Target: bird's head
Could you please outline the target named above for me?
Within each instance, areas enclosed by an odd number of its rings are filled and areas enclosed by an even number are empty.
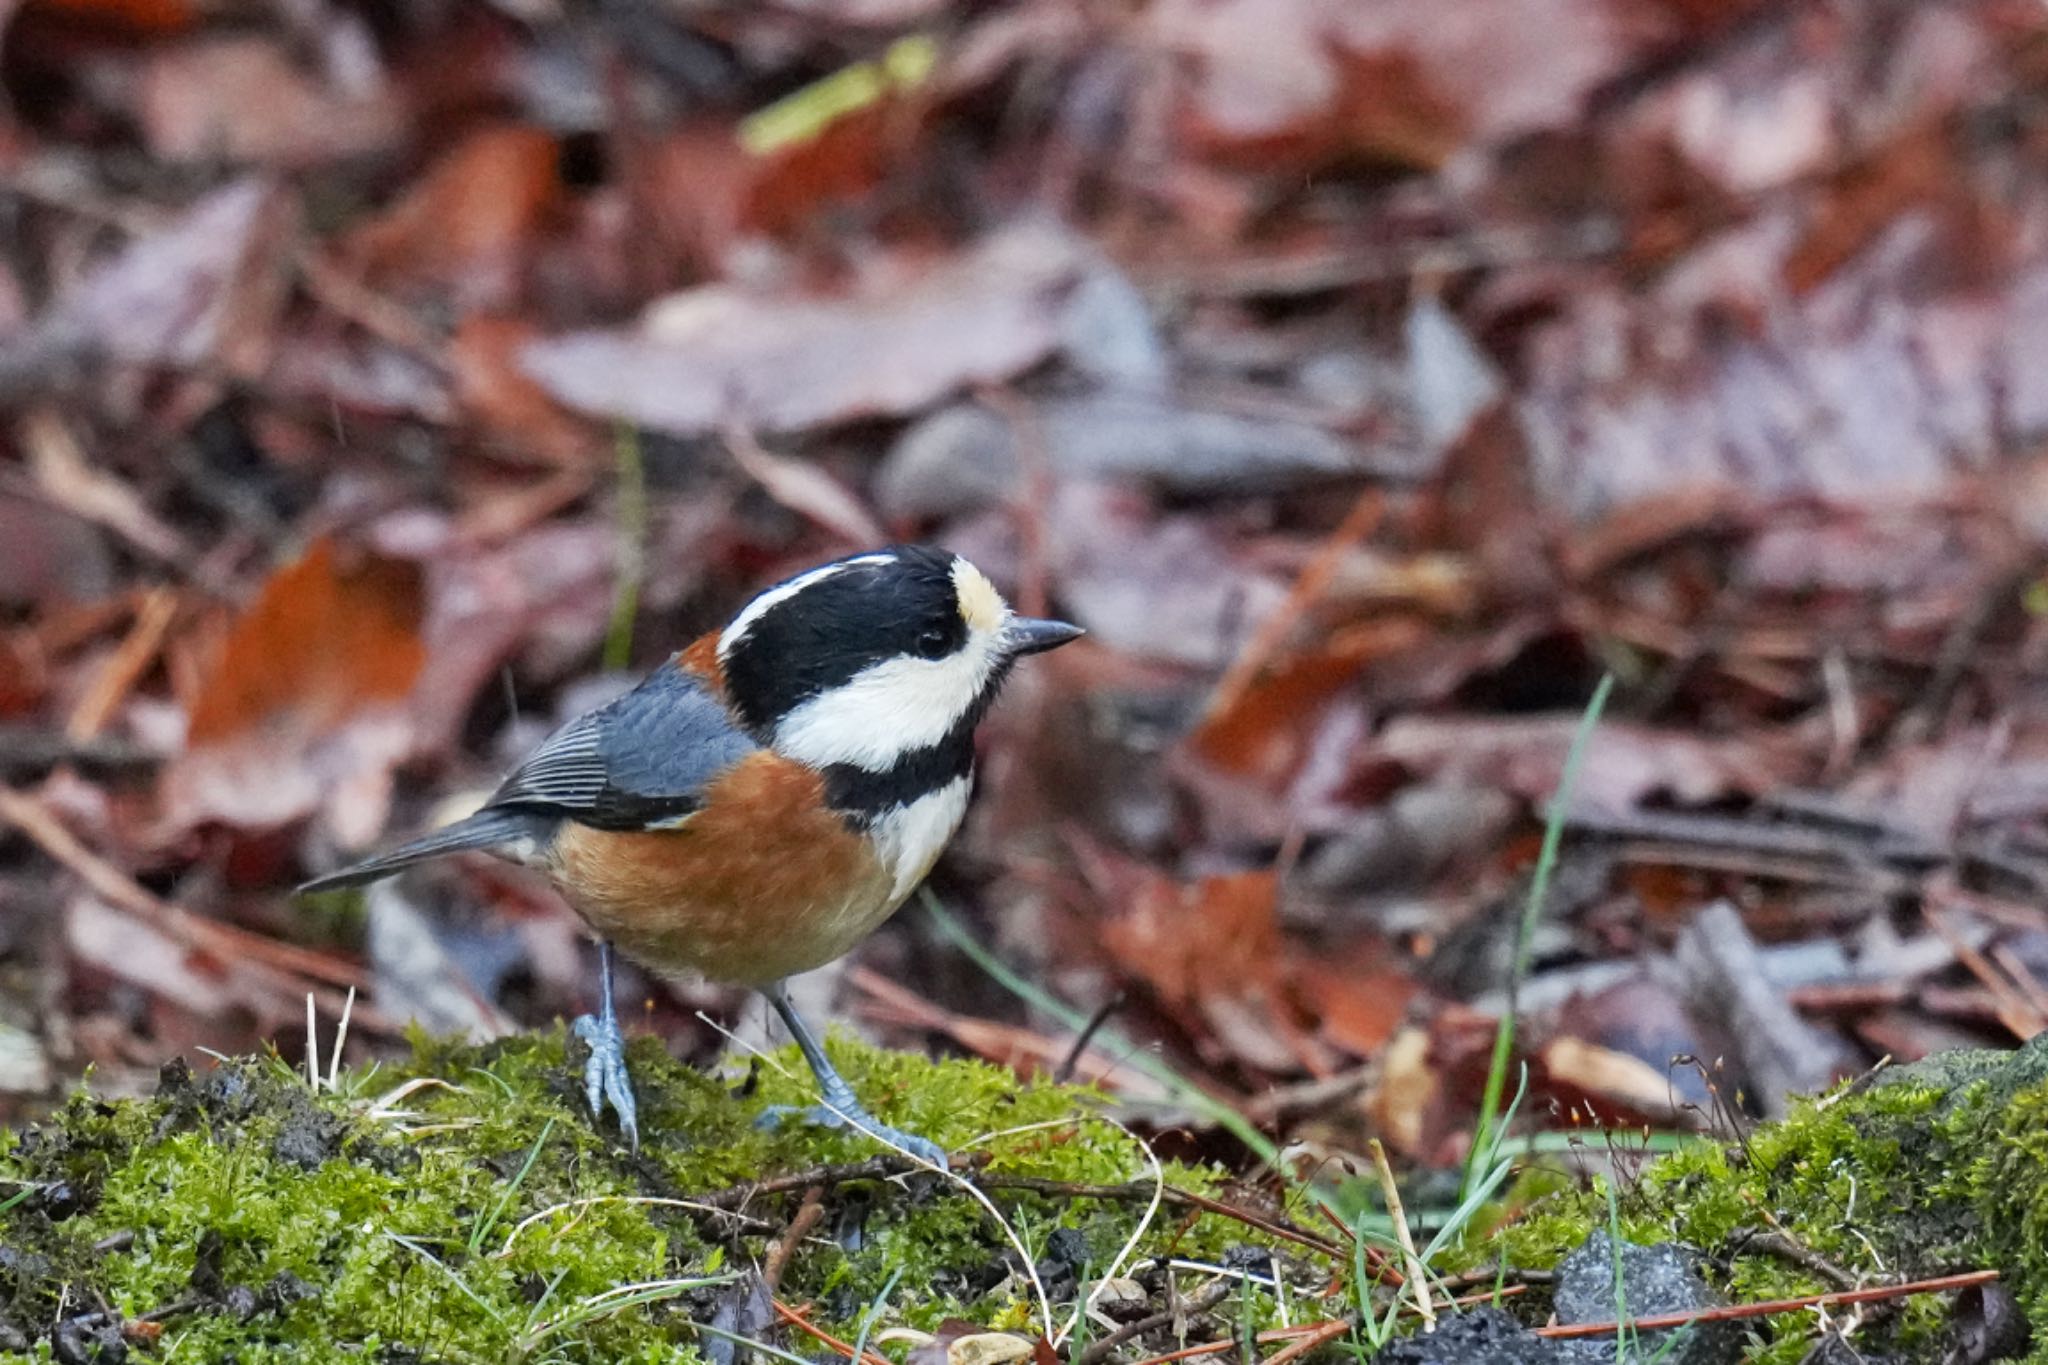
[[[927,755],[955,754],[966,744],[1016,658],[1067,644],[1084,632],[1065,622],[1018,617],[979,569],[958,555],[928,547],[909,545],[853,556],[809,570],[762,592],[743,608],[719,637],[718,654],[728,695],[745,726],[778,752],[814,767],[883,774]]]

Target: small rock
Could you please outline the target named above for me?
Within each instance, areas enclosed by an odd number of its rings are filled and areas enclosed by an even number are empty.
[[[1998,1282],[1965,1288],[1957,1297],[1949,1330],[1949,1345],[1942,1365],[1974,1365],[2023,1355],[2032,1341],[2027,1317],[2011,1290]]]
[[[1150,1297],[1144,1287],[1133,1279],[1119,1277],[1101,1281],[1091,1292],[1091,1302],[1094,1308],[1118,1323],[1126,1323],[1146,1317],[1152,1310]]]
[[[119,1314],[96,1312],[67,1318],[58,1324],[52,1335],[52,1354],[58,1365],[120,1365],[128,1359],[128,1348],[122,1333],[122,1323]]]
[[[1382,1349],[1374,1359],[1374,1365],[1552,1365],[1565,1359],[1555,1342],[1532,1335],[1506,1313],[1494,1308],[1481,1308],[1440,1318],[1436,1330],[1403,1338]]]
[[[341,1141],[347,1131],[347,1124],[337,1116],[318,1109],[303,1092],[294,1092],[273,1144],[273,1153],[277,1160],[309,1170],[315,1169],[338,1154]]]
[[[1696,1252],[1676,1244],[1643,1246],[1623,1241],[1620,1250],[1622,1293],[1617,1297],[1614,1282],[1615,1254],[1606,1230],[1597,1230],[1559,1266],[1553,1306],[1560,1324],[1614,1322],[1618,1298],[1630,1319],[1717,1307],[1723,1302],[1698,1275]],[[1731,1365],[1740,1359],[1742,1336],[1733,1323],[1716,1322],[1631,1334],[1634,1347],[1621,1360],[1637,1365],[1654,1360],[1663,1365]],[[1559,1359],[1586,1364],[1616,1365],[1615,1341],[1606,1337],[1565,1341]]]

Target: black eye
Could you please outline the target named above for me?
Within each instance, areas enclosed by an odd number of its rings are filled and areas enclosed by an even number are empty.
[[[925,658],[935,660],[944,657],[951,652],[952,642],[950,631],[934,626],[922,632],[917,639],[915,647],[918,654]]]

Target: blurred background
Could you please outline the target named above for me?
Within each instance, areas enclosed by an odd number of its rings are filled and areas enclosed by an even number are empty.
[[[1375,1134],[1415,1163],[1464,1154],[1541,830],[1571,734],[1603,674],[1615,692],[1566,805],[1566,840],[1519,992],[1530,1123],[1561,1128],[1709,1125],[1891,1057],[2029,1037],[2048,1021],[2048,628],[2048,12],[2035,0],[1129,0],[771,0],[17,0],[0,15],[0,1121],[36,1114],[85,1074],[108,1094],[146,1088],[171,1055],[303,1047],[308,994],[330,1022],[352,988],[351,1057],[392,1051],[409,1021],[486,1037],[589,1008],[594,960],[573,919],[534,878],[482,861],[426,871],[363,896],[294,901],[289,887],[488,789],[549,727],[613,694],[784,573],[888,539],[930,539],[974,557],[1022,607],[1082,622],[1089,640],[1020,669],[985,733],[979,799],[930,886],[944,912],[1040,991],[1110,1025],[1092,1037],[998,983],[919,901],[846,962],[802,984],[812,1008],[872,1039],[1095,1079],[1139,1105],[1162,1097],[1128,1062],[1143,1047],[1305,1152],[1344,1156]],[[625,979],[631,1025],[708,1064],[761,1013],[743,994]],[[1153,1111],[1205,1144],[1206,1119]]]

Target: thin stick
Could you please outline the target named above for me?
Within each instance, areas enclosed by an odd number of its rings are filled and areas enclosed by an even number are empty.
[[[177,939],[185,947],[210,951],[230,961],[241,961],[285,975],[299,975],[338,986],[362,986],[368,983],[360,971],[324,954],[282,943],[222,922],[205,919],[153,895],[125,873],[86,847],[41,801],[11,787],[0,785],[0,821],[15,826],[48,856],[79,877],[96,896]]]
[[[159,587],[143,596],[130,631],[95,675],[85,695],[73,709],[63,729],[66,740],[82,743],[96,738],[157,657],[166,632],[177,611],[178,601],[170,589]]]
[[[1191,1191],[1166,1186],[1162,1198],[1168,1204],[1224,1217],[1340,1261],[1348,1258],[1348,1250],[1292,1224]],[[974,1178],[984,1189],[1017,1189],[1064,1197],[1108,1199],[1127,1201],[1150,1198],[1153,1191],[1149,1185],[1118,1185],[1081,1183],[1003,1173],[984,1173]]]
[[[1289,1344],[1265,1360],[1261,1365],[1283,1365],[1351,1331],[1352,1324],[1347,1321],[1336,1320],[1317,1325],[1311,1330],[1298,1336]]]
[[[1801,1297],[1647,1316],[1620,1322],[1554,1325],[1533,1329],[1535,1335],[1559,1339],[1581,1338],[1613,1334],[1623,1329],[1644,1331],[1687,1326],[1694,1323],[1748,1319],[1809,1309],[1886,1300],[1924,1293],[1944,1292],[1994,1282],[2001,1276],[1997,1270],[1982,1270],[1894,1285],[1825,1293]]]
[[[763,1292],[773,1299],[779,1288],[784,1272],[797,1247],[823,1217],[823,1187],[813,1186],[806,1190],[797,1212],[783,1233],[771,1246],[762,1271]]]
[[[814,1325],[800,1312],[778,1299],[772,1299],[772,1306],[784,1322],[834,1350],[849,1361],[856,1361],[855,1347]],[[862,1351],[858,1357],[858,1365],[895,1365],[892,1361],[872,1351]]]
[[[1109,1357],[1116,1347],[1145,1333],[1171,1324],[1184,1315],[1199,1314],[1212,1308],[1237,1289],[1237,1282],[1227,1279],[1220,1279],[1205,1287],[1183,1303],[1154,1313],[1125,1325],[1092,1343],[1076,1357],[1074,1365],[1098,1365]]]

